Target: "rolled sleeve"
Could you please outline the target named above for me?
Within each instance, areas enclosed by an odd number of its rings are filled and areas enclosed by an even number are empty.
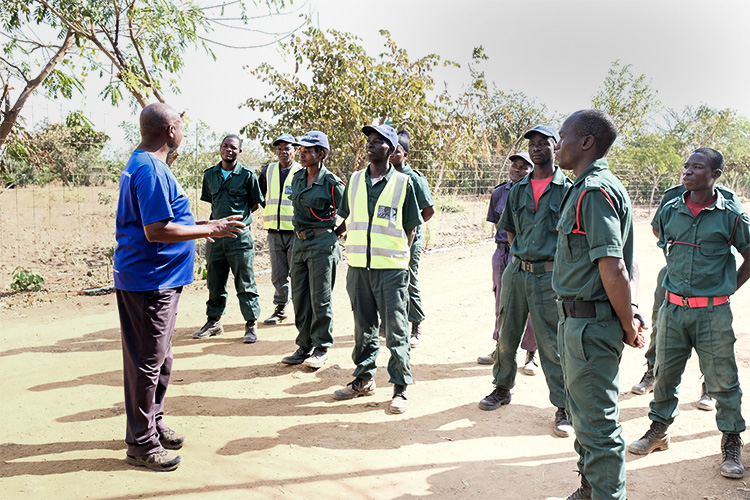
[[[603,257],[623,258],[623,241],[621,233],[621,221],[609,198],[600,190],[587,191],[582,201],[580,213],[581,222],[586,231],[586,236],[590,247],[589,256],[592,263]]]

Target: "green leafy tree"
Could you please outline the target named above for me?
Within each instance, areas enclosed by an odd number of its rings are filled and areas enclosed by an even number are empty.
[[[418,151],[439,151],[441,144],[440,128],[448,113],[444,94],[431,98],[435,83],[430,71],[438,64],[454,64],[449,62],[442,63],[438,55],[432,54],[412,60],[404,50],[397,47],[389,32],[381,30],[386,50],[377,56],[370,56],[360,45],[360,39],[352,34],[331,30],[325,32],[315,28],[309,28],[302,37],[294,37],[285,49],[295,62],[295,73],[289,73],[263,64],[251,71],[272,89],[263,98],[250,98],[245,103],[246,107],[273,117],[256,119],[243,128],[243,133],[266,144],[282,132],[290,132],[298,135],[314,128],[328,134],[333,152],[328,164],[344,175],[366,166],[365,139],[360,130],[363,125],[388,123],[409,129]],[[419,160],[420,152],[415,150],[413,158]]]
[[[216,25],[240,28],[250,20],[246,3],[242,0],[230,1],[209,7],[202,7],[191,0],[168,1],[164,0],[114,0],[107,2],[88,0],[4,0],[0,15],[0,27],[6,40],[0,59],[0,78],[2,85],[2,121],[0,125],[0,147],[14,128],[21,111],[28,98],[39,89],[49,96],[70,98],[74,91],[82,91],[86,77],[93,72],[111,77],[101,96],[117,106],[127,94],[132,98],[131,105],[143,107],[152,99],[164,102],[165,87],[178,93],[178,83],[174,77],[184,66],[184,55],[190,49],[200,47],[212,55],[211,40],[207,37]],[[264,4],[272,14],[285,4],[284,0],[264,0]],[[232,6],[238,17],[225,16],[227,6]],[[290,33],[270,35],[274,41]]]
[[[621,141],[646,132],[649,115],[658,110],[660,106],[657,96],[657,92],[652,88],[644,73],[636,77],[631,70],[632,65],[628,64],[622,65],[619,60],[615,60],[611,65],[602,87],[592,99],[593,107],[607,112],[613,119],[618,128]]]

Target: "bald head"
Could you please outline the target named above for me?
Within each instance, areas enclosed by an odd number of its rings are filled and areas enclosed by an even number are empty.
[[[140,120],[141,143],[138,148],[144,150],[151,152],[163,151],[165,156],[176,151],[182,140],[182,120],[180,115],[171,107],[163,103],[154,103],[146,106],[141,112]]]
[[[147,105],[142,111],[140,117],[140,128],[142,139],[149,142],[156,140],[163,134],[165,134],[167,130],[170,126],[177,126],[178,122],[181,122],[181,117],[174,109],[167,105],[159,102]]]

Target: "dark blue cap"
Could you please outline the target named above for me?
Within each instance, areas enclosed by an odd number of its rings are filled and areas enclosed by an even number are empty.
[[[326,149],[326,150],[330,150],[329,144],[327,136],[323,132],[317,131],[309,131],[304,135],[297,141],[293,141],[293,145],[308,147],[316,146],[320,146]]]
[[[511,161],[515,159],[516,158],[520,158],[527,162],[528,163],[533,166],[533,163],[528,153],[526,152],[519,152],[509,156],[509,160]]]
[[[541,133],[542,135],[553,138],[555,142],[559,142],[559,136],[555,128],[548,124],[539,124],[525,133],[524,136],[525,139],[529,139],[530,135],[535,132]]]
[[[373,131],[377,133],[383,137],[396,149],[399,143],[397,134],[394,128],[387,125],[380,125],[375,127],[367,125],[369,126],[363,126],[362,131],[365,135],[370,135]]]
[[[279,142],[286,142],[291,144],[295,144],[295,140],[292,135],[287,133],[282,133],[272,144],[273,146],[277,146]]]

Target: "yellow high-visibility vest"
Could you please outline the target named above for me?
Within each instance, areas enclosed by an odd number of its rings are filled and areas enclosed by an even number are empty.
[[[371,223],[369,219],[367,186],[365,180],[365,170],[354,172],[349,183],[349,202],[350,214],[346,221],[347,236],[346,241],[347,258],[350,266],[372,269],[408,269],[410,254],[407,236],[403,228],[403,209],[409,177],[395,170],[378,199]]]
[[[292,179],[295,172],[302,168],[299,163],[293,162],[284,183],[282,192],[279,184],[280,174],[280,162],[268,166],[266,170],[267,200],[265,208],[263,212],[263,225],[264,229],[282,230],[291,231],[294,229],[292,223],[294,211],[290,197],[292,190]]]

